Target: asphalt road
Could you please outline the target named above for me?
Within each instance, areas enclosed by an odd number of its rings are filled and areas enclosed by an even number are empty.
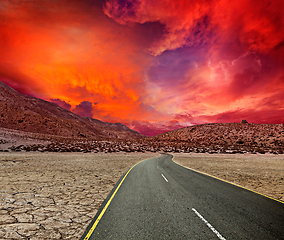
[[[171,155],[164,154],[156,158],[146,160],[133,167],[130,171],[123,175],[101,207],[93,221],[86,230],[81,239],[199,239],[254,239],[261,240],[284,239],[284,204],[253,192],[197,172],[185,168],[174,163]]]

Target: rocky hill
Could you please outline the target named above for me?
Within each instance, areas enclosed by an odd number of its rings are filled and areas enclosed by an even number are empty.
[[[259,124],[249,123],[243,119],[240,123],[217,123],[196,125],[179,129],[148,138],[120,123],[107,123],[91,118],[81,117],[53,103],[36,98],[30,97],[23,95],[6,85],[0,82],[0,150],[25,151],[66,151],[97,152],[116,152],[120,151],[129,152],[144,152],[148,151],[155,152],[197,152],[220,153],[268,153],[283,154],[284,150],[284,124]]]
[[[6,141],[0,142],[0,151],[21,151],[76,152],[162,152],[177,153],[181,152],[188,153],[192,152],[199,153],[224,153],[228,154],[245,153],[262,154],[266,153],[283,154],[284,150],[284,126],[281,124],[272,124],[226,123],[224,124],[206,124],[193,126],[158,135],[154,137],[128,140],[124,139],[107,139],[96,140],[85,138],[56,137],[49,135],[25,133],[21,131],[9,130],[4,131],[0,129],[0,136]]]
[[[68,137],[90,138],[101,139],[136,139],[144,136],[122,124],[118,123],[107,123],[91,118],[85,117],[81,117],[53,103],[36,98],[27,96],[19,93],[0,81],[0,127],[10,129],[18,130],[31,133],[49,134],[52,135]]]
[[[153,137],[147,140],[160,145],[177,147],[178,149],[182,149],[186,151],[190,150],[209,152],[216,151],[223,152],[233,150],[239,152],[245,151],[249,152],[256,151],[261,153],[264,152],[274,151],[282,153],[284,149],[284,124],[260,124],[248,123],[244,120],[240,123],[217,123],[196,125],[161,134]]]

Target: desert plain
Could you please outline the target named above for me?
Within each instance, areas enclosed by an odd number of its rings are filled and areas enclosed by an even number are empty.
[[[142,153],[84,153],[16,152],[1,152],[0,157],[0,239],[79,239],[88,225],[94,217],[100,206],[121,176],[133,165],[145,159],[156,157],[160,154],[150,152]],[[183,166],[207,173],[261,193],[284,202],[284,182],[283,178],[284,156],[271,154],[235,154],[183,153],[174,153],[174,161]]]

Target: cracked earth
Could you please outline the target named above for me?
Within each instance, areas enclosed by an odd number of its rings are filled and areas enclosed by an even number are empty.
[[[79,239],[96,214],[100,206],[121,176],[132,166],[137,162],[160,155],[155,153],[48,153],[32,152],[28,153],[20,152],[2,153],[0,155],[0,239],[25,239],[29,240],[56,239]],[[202,171],[243,186],[283,201],[284,197],[284,183],[283,178],[284,160],[283,156],[242,154],[229,155],[215,154],[194,154],[174,154],[174,161],[182,165]]]
[[[0,153],[0,239],[28,239],[32,240],[41,239],[79,239],[88,225],[94,217],[99,207],[102,203],[123,173],[136,163],[142,160],[159,155],[150,153],[127,153],[107,154],[103,153],[97,154],[85,153]]]

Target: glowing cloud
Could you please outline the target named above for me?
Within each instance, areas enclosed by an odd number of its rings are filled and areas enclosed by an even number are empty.
[[[104,7],[104,12],[119,23],[131,25],[132,23],[160,22],[165,25],[165,33],[159,41],[154,43],[150,49],[155,55],[160,54],[166,50],[173,50],[185,46],[189,47],[210,44],[222,43],[227,42],[236,38],[250,50],[267,52],[283,41],[283,22],[282,11],[284,5],[281,0],[275,1],[266,1],[246,0],[237,1],[233,2],[228,0],[191,0],[193,1],[181,0],[176,1],[170,0],[159,0],[155,1],[147,0],[108,0]]]
[[[121,122],[144,134],[151,135],[196,123],[238,121],[243,118],[256,122],[278,123],[283,122],[284,111],[283,107],[284,89],[283,67],[284,45],[283,1],[279,0],[270,1],[242,0],[238,1],[220,0],[155,0],[112,0],[92,1],[88,0],[36,1],[19,1],[3,0],[0,4],[0,80],[25,94],[49,100],[82,116],[90,116],[104,121]]]

